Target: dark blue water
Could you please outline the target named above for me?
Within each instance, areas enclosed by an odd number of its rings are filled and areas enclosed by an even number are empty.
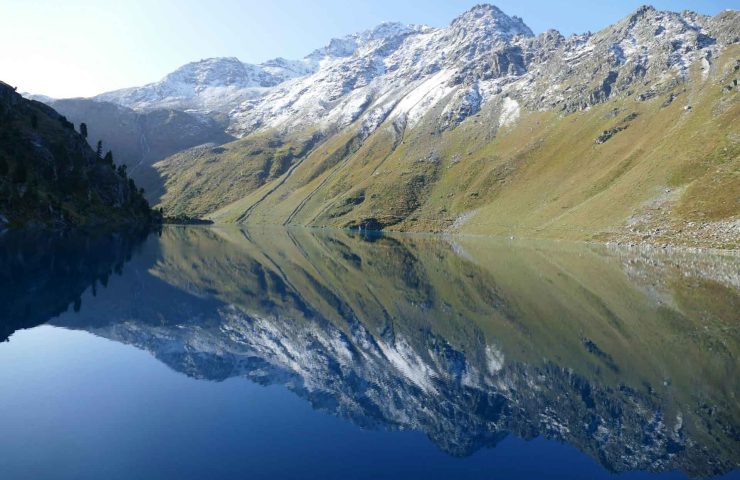
[[[337,233],[273,230],[254,232],[193,227],[165,229],[160,235],[35,237],[17,234],[1,239],[3,328],[10,340],[0,345],[0,479],[225,478],[739,478],[737,346],[738,327],[735,259],[724,257],[692,258],[693,270],[682,267],[688,259],[568,245],[498,243],[485,240],[447,240],[428,237],[366,238]]]

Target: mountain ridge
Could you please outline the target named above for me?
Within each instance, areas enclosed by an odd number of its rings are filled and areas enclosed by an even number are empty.
[[[365,31],[333,39],[324,47],[315,50],[300,60],[287,60],[278,58],[258,64],[243,63],[234,57],[215,57],[184,65],[155,83],[101,94],[93,98],[117,103],[141,110],[159,107],[208,110],[214,107],[221,112],[229,112],[235,122],[231,130],[238,135],[249,133],[256,125],[263,126],[265,122],[253,121],[244,125],[239,118],[273,89],[290,81],[315,75],[323,62],[351,57],[388,53],[395,48],[393,44],[406,37],[449,30],[449,41],[457,41],[478,50],[492,39],[510,40],[517,36],[546,40],[557,45],[569,42],[576,47],[592,38],[594,34],[573,34],[566,38],[554,29],[535,36],[520,18],[508,16],[494,5],[482,4],[473,7],[453,20],[448,27],[437,28],[415,25],[405,25],[395,22],[386,22]],[[722,18],[730,10],[711,17],[686,11],[682,13],[662,12],[650,6],[642,6],[626,17],[601,31],[605,32],[616,26],[624,26],[626,34],[641,22],[658,22],[665,20],[683,23],[684,31],[678,33],[690,36],[691,30],[696,31],[700,42],[710,18]],[[519,65],[507,65],[506,73],[525,73],[521,60]],[[623,47],[616,45],[612,56],[625,62]],[[378,67],[378,72],[364,71],[367,81],[384,69],[375,63],[365,68]],[[460,57],[474,54],[473,50],[454,52]],[[674,62],[679,63],[686,60],[676,53]],[[384,50],[377,48],[379,43],[389,43]],[[588,105],[566,106],[566,108],[583,108]],[[666,27],[657,24],[656,32]],[[203,94],[204,99],[191,98]],[[267,72],[276,65],[277,71]],[[723,39],[725,43],[737,39]],[[480,69],[492,66],[483,64]],[[275,94],[285,95],[281,90]]]

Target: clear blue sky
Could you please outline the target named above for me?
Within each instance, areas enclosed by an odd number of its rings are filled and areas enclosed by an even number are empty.
[[[60,97],[93,95],[104,91],[156,81],[182,64],[203,58],[218,56],[235,56],[246,62],[259,62],[278,56],[298,58],[323,45],[331,38],[369,28],[383,21],[395,21],[443,26],[480,0],[139,0],[0,0],[0,79],[25,91]],[[596,31],[628,14],[647,0],[594,1],[590,0],[497,0],[492,2],[508,14],[520,16],[537,33],[553,27],[565,34]],[[660,9],[681,10],[687,9],[713,15],[726,8],[740,9],[740,0],[656,0],[650,3]]]

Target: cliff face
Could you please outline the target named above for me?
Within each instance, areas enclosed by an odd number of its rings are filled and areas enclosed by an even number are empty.
[[[118,168],[111,162],[99,157],[90,147],[80,133],[76,132],[73,125],[51,108],[41,103],[25,99],[7,84],[0,82],[0,227],[32,225],[54,227],[133,223],[149,222],[152,218],[152,211],[134,182],[128,178],[125,168]]]

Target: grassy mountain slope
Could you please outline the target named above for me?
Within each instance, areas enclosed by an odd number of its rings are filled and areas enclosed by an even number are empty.
[[[42,225],[55,227],[150,222],[153,214],[142,194],[123,169],[97,156],[83,137],[74,130],[74,126],[51,108],[39,102],[24,99],[9,86],[0,81],[0,226]]]
[[[569,114],[551,111],[522,111],[515,123],[499,126],[503,105],[491,104],[453,129],[441,130],[437,122],[442,112],[432,109],[413,130],[389,120],[367,138],[361,137],[359,125],[333,134],[293,133],[279,139],[256,133],[216,150],[181,153],[154,166],[164,175],[166,192],[161,201],[165,211],[208,216],[216,221],[427,231],[456,231],[467,233],[590,239],[650,240],[737,248],[740,215],[738,171],[740,167],[740,145],[738,88],[740,46],[728,46],[709,72],[701,72],[699,63],[692,66],[690,79],[645,100],[650,85],[642,85],[588,109]]]
[[[155,165],[157,176],[161,175],[164,180],[164,188],[161,200],[164,207],[172,215],[204,216],[226,204],[239,200],[244,194],[283,177],[290,167],[306,154],[315,140],[310,135],[306,137],[298,136],[286,139],[272,132],[264,132],[219,147],[203,146],[179,153]]]

